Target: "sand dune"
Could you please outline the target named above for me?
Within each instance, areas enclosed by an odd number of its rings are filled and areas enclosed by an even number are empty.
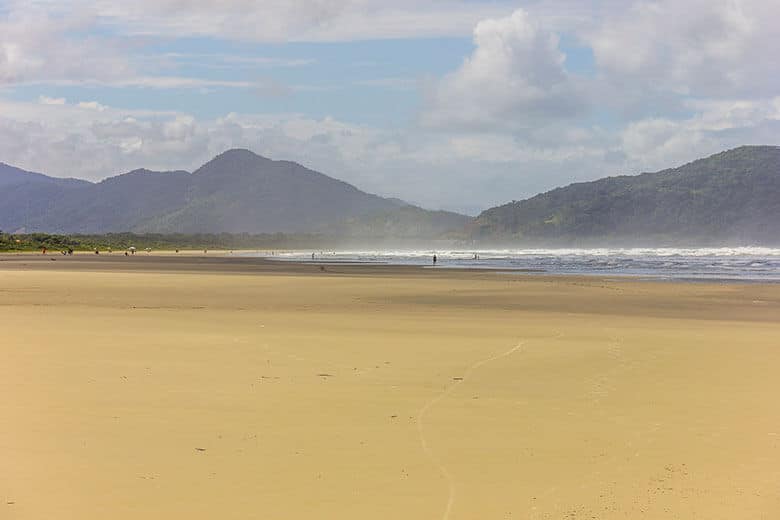
[[[181,257],[48,259],[24,256],[0,258],[0,462],[0,519],[214,519],[292,519],[695,518],[780,518],[780,406],[780,286],[753,284],[679,284],[393,268],[272,264],[260,260]]]

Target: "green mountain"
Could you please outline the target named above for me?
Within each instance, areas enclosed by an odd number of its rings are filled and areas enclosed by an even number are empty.
[[[364,192],[349,184],[288,161],[274,161],[245,150],[229,150],[216,157],[192,173],[184,171],[160,172],[137,170],[95,183],[53,178],[0,164],[0,229],[11,231],[93,234],[130,231],[140,233],[299,233],[303,232],[348,233],[366,226],[387,236],[415,229],[427,236],[437,236],[451,229],[462,229],[468,220],[465,216],[413,208],[396,199],[388,199]]]
[[[332,228],[337,235],[366,239],[367,242],[376,237],[389,237],[410,239],[430,237],[447,238],[461,238],[463,229],[473,220],[468,216],[446,211],[432,211],[406,204],[385,212],[380,212],[359,217],[350,218],[339,222]]]
[[[483,244],[544,245],[619,245],[704,244],[743,243],[780,245],[780,146],[744,146],[692,162],[677,168],[631,176],[610,177],[590,182],[572,184],[527,199],[486,210],[471,224],[471,238]]]

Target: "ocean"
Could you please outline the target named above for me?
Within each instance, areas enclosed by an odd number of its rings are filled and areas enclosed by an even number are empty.
[[[780,282],[780,248],[754,247],[721,247],[717,248],[617,248],[583,249],[506,249],[484,250],[432,250],[396,251],[390,250],[316,251],[314,261],[318,263],[376,263],[380,264],[432,266],[432,256],[437,255],[436,268],[455,268],[511,270],[542,274],[633,276],[644,278],[676,280],[708,280]],[[280,252],[268,258],[280,260],[312,261],[311,251]]]

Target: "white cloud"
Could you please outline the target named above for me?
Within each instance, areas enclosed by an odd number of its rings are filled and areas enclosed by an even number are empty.
[[[187,77],[165,74],[150,74],[136,67],[132,49],[138,43],[133,38],[98,36],[95,31],[105,21],[96,9],[88,5],[67,9],[58,4],[54,5],[43,2],[11,2],[6,11],[0,10],[0,85],[110,86],[117,88],[148,88],[165,89],[188,88],[254,88],[263,86],[253,81]],[[281,60],[223,55],[214,55],[214,59],[235,65],[274,66],[301,66],[311,62],[306,60]],[[158,65],[164,64],[163,58]]]
[[[422,116],[423,124],[430,127],[505,130],[527,129],[581,113],[583,102],[574,83],[564,67],[565,55],[560,51],[558,37],[542,27],[523,10],[516,10],[512,15],[504,18],[483,20],[474,29],[475,50],[456,71],[446,76],[432,87],[427,107]]]
[[[106,80],[127,75],[132,70],[115,40],[86,36],[82,32],[95,24],[96,20],[90,9],[56,16],[44,7],[11,2],[6,12],[0,12],[0,84],[17,83],[45,78],[72,78],[85,77]],[[82,33],[79,37],[72,33]]]
[[[87,102],[81,102],[77,103],[78,107],[91,110],[103,111],[107,109],[108,107],[95,101],[89,101]]]
[[[692,100],[686,105],[697,111],[693,116],[683,119],[657,118],[647,118],[630,123],[621,133],[621,150],[629,159],[628,163],[632,169],[646,171],[675,166],[725,149],[747,144],[771,144],[776,142],[776,133],[780,128],[780,97],[762,101],[730,100],[708,101]]]
[[[38,101],[40,104],[49,105],[63,105],[66,103],[66,99],[61,97],[60,98],[56,98],[45,96],[39,96]]]
[[[617,11],[584,36],[592,48],[601,73],[610,81],[623,88],[637,88],[647,90],[666,90],[680,95],[707,96],[771,95],[780,90],[780,76],[777,72],[780,61],[771,49],[777,46],[777,21],[780,17],[780,3],[768,0],[661,0],[653,2],[636,2],[630,9]]]

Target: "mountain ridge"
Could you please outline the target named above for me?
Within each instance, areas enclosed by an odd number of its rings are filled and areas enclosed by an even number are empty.
[[[221,153],[192,172],[177,170],[161,172],[140,168],[96,182],[63,180],[11,167],[0,171],[0,186],[5,186],[0,193],[0,229],[65,233],[100,233],[128,231],[146,233],[210,233],[327,232],[333,229],[348,230],[356,219],[384,217],[396,225],[382,227],[389,233],[408,232],[414,219],[429,220],[431,225],[417,226],[432,234],[465,227],[468,217],[452,213],[443,216],[421,208],[414,214],[393,215],[404,206],[396,201],[365,192],[352,185],[291,161],[270,159],[245,149],[231,149]]]
[[[0,163],[0,230],[95,234],[111,232],[161,233],[314,233],[367,238],[443,238],[462,241],[469,245],[557,246],[699,244],[745,243],[780,245],[780,146],[740,146],[673,168],[633,175],[619,175],[560,187],[532,197],[487,209],[475,218],[446,211],[429,211],[399,199],[381,197],[291,161],[269,159],[245,149],[228,149],[192,172],[183,170],[157,171],[140,168],[93,183],[84,180],[54,178]]]
[[[595,181],[575,183],[548,191],[521,201],[515,201],[483,211],[470,226],[469,236],[480,243],[542,244],[564,245],[620,243],[624,244],[677,243],[711,243],[727,241],[771,243],[780,244],[780,146],[742,146],[661,171],[601,178]]]

